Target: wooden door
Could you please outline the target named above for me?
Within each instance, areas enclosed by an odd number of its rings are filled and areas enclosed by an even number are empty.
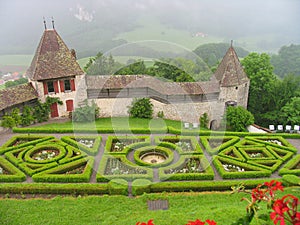
[[[59,116],[58,111],[58,107],[57,103],[53,103],[50,107],[51,113],[51,118],[54,118]]]
[[[73,110],[74,106],[73,105],[73,100],[67,100],[66,103],[66,107],[68,112],[74,111]]]

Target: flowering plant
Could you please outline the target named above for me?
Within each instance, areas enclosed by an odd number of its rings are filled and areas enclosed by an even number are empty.
[[[247,213],[245,217],[241,218],[235,223],[231,224],[233,225],[242,223],[246,225],[250,223],[254,217],[257,217],[257,212],[260,208],[259,207],[259,203],[263,201],[267,203],[267,208],[274,210],[270,214],[269,218],[273,221],[274,225],[276,225],[280,220],[280,225],[286,225],[285,222],[289,222],[294,225],[300,225],[300,212],[297,212],[298,200],[299,199],[292,195],[286,195],[281,198],[277,199],[275,192],[278,191],[283,191],[282,183],[274,180],[259,185],[255,188],[250,191],[246,191],[242,185],[237,187],[233,187],[233,193],[237,192],[241,192],[250,193],[251,197],[250,199],[246,198],[241,198],[249,203],[246,209],[247,209]]]

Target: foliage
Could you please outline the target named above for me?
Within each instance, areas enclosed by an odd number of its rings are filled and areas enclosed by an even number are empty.
[[[247,131],[246,127],[254,123],[254,118],[252,114],[244,108],[241,106],[239,106],[235,107],[229,106],[226,110],[225,116],[227,129],[231,131],[235,131],[240,132]]]
[[[255,188],[250,191],[250,192],[244,189],[243,185],[233,188],[233,193],[244,192],[252,195],[250,199],[246,198],[241,199],[248,202],[250,204],[246,207],[247,211],[246,216],[240,219],[235,223],[232,224],[235,225],[241,224],[249,225],[254,217],[258,218],[257,214],[260,209],[259,204],[261,202],[267,202],[267,208],[274,210],[268,216],[262,217],[261,215],[260,219],[264,218],[265,222],[271,221],[273,221],[275,225],[280,221],[280,225],[285,225],[287,221],[292,224],[300,224],[300,212],[297,211],[298,202],[298,198],[290,194],[286,195],[281,198],[276,198],[276,191],[283,191],[283,187],[281,183],[277,181],[273,180],[259,185]]]
[[[147,69],[145,64],[143,60],[133,60],[135,61],[130,61],[126,64],[129,64],[126,66],[114,73],[116,75],[134,75],[143,74],[147,74]]]
[[[271,58],[271,62],[274,67],[274,71],[276,75],[280,76],[282,78],[291,73],[297,75],[295,76],[300,76],[300,62],[299,58],[300,52],[300,45],[296,45],[292,44],[289,46],[285,46],[281,47],[278,53],[278,55],[273,55]]]
[[[64,103],[58,98],[54,98],[47,96],[46,100],[43,104],[41,101],[38,101],[36,107],[35,105],[33,115],[34,119],[38,122],[41,122],[48,121],[49,117],[51,111],[50,108],[52,104],[57,103],[61,105]]]
[[[112,55],[109,55],[108,57],[99,52],[94,58],[90,58],[88,63],[87,64],[84,68],[85,71],[87,75],[109,75],[114,74],[115,71],[118,71],[121,66],[121,64],[115,61]]]
[[[164,118],[164,112],[163,111],[159,111],[157,114],[157,117],[160,118]]]
[[[300,122],[300,97],[295,97],[291,99],[285,106],[281,108],[282,116],[282,117],[285,122],[285,124],[299,124]]]
[[[95,121],[96,118],[98,118],[100,110],[96,103],[93,100],[91,105],[89,105],[87,100],[85,100],[84,105],[79,107],[75,109],[72,115],[72,120],[75,122],[90,122]]]
[[[11,113],[11,117],[14,119],[17,126],[21,124],[22,118],[20,114],[20,112],[19,108],[13,108]]]
[[[160,77],[173,81],[178,82],[185,82],[202,81],[209,80],[210,76],[211,76],[211,72],[208,66],[199,58],[195,61],[183,58],[173,58],[175,59],[168,58],[164,58],[159,61],[155,61],[154,65],[148,69],[148,74],[153,76]]]
[[[25,106],[23,109],[21,121],[22,126],[27,126],[31,125],[34,121],[33,112],[32,108],[28,106]]]
[[[16,123],[13,117],[9,115],[6,114],[6,115],[2,117],[1,126],[5,128],[12,128],[16,126]]]
[[[200,124],[200,128],[201,127],[208,129],[208,125],[209,121],[208,115],[209,114],[205,113],[201,115],[199,119]]]
[[[229,47],[229,44],[227,43],[208,43],[210,44],[205,44],[201,45],[194,50],[195,55],[196,54],[203,59],[204,62],[208,64],[209,67],[212,67],[216,65],[224,56]],[[234,47],[236,51],[238,56],[242,58],[248,55],[250,53],[249,52],[240,47]]]
[[[275,86],[277,81],[276,77],[273,73],[273,67],[270,62],[270,56],[265,53],[260,54],[256,53],[251,53],[241,61],[244,68],[245,73],[249,76],[250,80],[250,84],[248,102],[248,110],[253,114],[255,119],[255,123],[262,125],[266,125],[264,119],[262,119],[262,115],[268,112],[273,111],[276,99],[275,95],[276,91]]]
[[[153,110],[153,105],[150,100],[149,98],[138,98],[134,99],[130,107],[129,108],[128,112],[131,117],[138,118],[152,118]]]
[[[5,84],[5,88],[7,88],[15,86],[22,84],[24,84],[28,82],[28,79],[26,78],[20,78],[20,79],[13,81],[7,81]]]

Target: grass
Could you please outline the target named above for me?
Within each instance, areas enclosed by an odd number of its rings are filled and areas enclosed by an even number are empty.
[[[181,121],[170,120],[166,119],[146,119],[138,118],[120,117],[116,117],[110,118],[100,118],[95,121],[96,122],[88,123],[72,123],[72,121],[70,121],[62,123],[53,123],[37,126],[35,127],[38,128],[53,128],[57,129],[62,128],[68,129],[75,128],[87,128],[85,129],[91,128],[89,129],[98,128],[109,128],[107,129],[116,128],[120,129],[139,128],[148,128],[157,129],[162,128],[166,126],[171,126],[177,129],[181,129],[182,123]]]
[[[192,220],[201,219],[201,220],[212,219],[216,221],[218,225],[229,225],[238,218],[245,215],[245,209],[247,205],[246,201],[240,202],[241,197],[249,197],[242,193],[231,195],[227,192],[214,192],[212,193],[185,193],[157,194],[145,195],[135,198],[129,198],[125,196],[98,196],[80,197],[76,198],[72,197],[57,197],[53,199],[23,199],[19,200],[15,199],[4,199],[0,200],[1,208],[0,206],[1,224],[12,224],[16,225],[29,224],[34,225],[45,224],[65,224],[80,225],[97,224],[106,225],[110,224],[119,225],[134,225],[137,221],[145,222],[152,218],[155,225],[168,225],[172,224],[179,225],[183,225]],[[147,207],[147,200],[152,199],[162,199],[160,198],[169,200],[169,210],[148,211]],[[300,198],[300,192],[295,188],[287,188],[285,194],[290,193]],[[263,224],[260,222],[252,221],[252,225]],[[262,209],[266,209],[266,205],[262,205]]]

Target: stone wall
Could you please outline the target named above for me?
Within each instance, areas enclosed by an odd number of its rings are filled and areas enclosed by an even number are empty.
[[[216,101],[197,103],[189,102],[191,103],[183,103],[165,104],[152,99],[151,100],[154,110],[153,116],[156,117],[158,112],[162,110],[164,114],[164,118],[169,119],[175,120],[179,120],[192,123],[199,123],[199,118],[202,114],[207,113],[210,121],[216,120],[219,126],[221,119],[224,112],[224,103]],[[131,104],[133,100],[132,98],[113,98],[111,99],[94,99],[95,103],[100,107],[100,117],[113,117],[128,116],[128,108]]]

